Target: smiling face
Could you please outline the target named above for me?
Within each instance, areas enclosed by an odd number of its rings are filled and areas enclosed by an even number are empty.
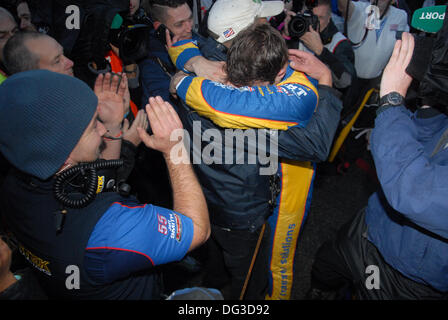
[[[163,22],[166,26],[174,35],[179,37],[179,40],[190,39],[192,36],[193,20],[193,16],[192,12],[187,3],[175,8],[167,8],[165,18]]]
[[[28,40],[25,44],[30,51],[39,58],[39,63],[38,65],[39,69],[44,69],[59,73],[68,75],[73,76],[73,63],[71,60],[64,56],[62,47],[57,41],[52,38],[48,36],[44,36],[36,39],[32,39]]]

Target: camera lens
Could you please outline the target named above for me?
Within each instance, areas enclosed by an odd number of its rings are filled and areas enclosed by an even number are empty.
[[[291,36],[297,37],[299,38],[306,32],[308,28],[308,24],[306,20],[306,19],[301,16],[296,16],[294,17],[293,17],[288,26],[288,29]]]

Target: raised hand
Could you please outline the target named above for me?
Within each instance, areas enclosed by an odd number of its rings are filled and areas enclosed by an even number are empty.
[[[121,82],[120,80],[120,76],[109,73],[104,74],[100,74],[95,81],[94,91],[98,98],[98,112],[100,120],[101,120],[110,134],[114,134],[121,130],[121,124],[123,120],[125,111],[124,105],[126,101],[127,78],[125,74],[121,75]]]
[[[331,72],[329,68],[322,62],[316,57],[312,54],[307,52],[295,49],[288,49],[290,61],[291,59],[290,65],[294,70],[298,71],[303,72],[314,78],[318,80],[319,84],[327,85],[332,87],[332,81]]]
[[[380,88],[380,95],[381,97],[393,91],[400,93],[404,98],[413,78],[406,73],[406,69],[410,62],[414,51],[414,37],[409,33],[403,31],[402,40],[397,40],[395,44],[393,52],[390,59],[383,72]]]
[[[180,139],[172,139],[172,133],[176,130],[183,130],[183,125],[178,115],[174,109],[169,103],[164,101],[161,97],[150,97],[148,106],[146,104],[146,111],[153,134],[150,136],[143,128],[137,128],[140,138],[147,147],[160,151],[166,156],[170,156],[171,148],[180,142]]]
[[[123,129],[123,139],[128,141],[135,145],[136,146],[138,146],[142,141],[137,130],[137,128],[141,128],[146,131],[146,130],[148,126],[148,120],[145,112],[142,108],[142,110],[139,110],[136,117],[132,123],[132,125],[130,125],[128,120],[126,119],[124,120]]]

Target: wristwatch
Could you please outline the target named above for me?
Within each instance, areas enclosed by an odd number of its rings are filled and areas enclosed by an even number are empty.
[[[399,93],[394,91],[395,92],[391,92],[385,95],[380,98],[379,105],[380,107],[385,105],[396,106],[403,105],[404,101],[404,97]]]

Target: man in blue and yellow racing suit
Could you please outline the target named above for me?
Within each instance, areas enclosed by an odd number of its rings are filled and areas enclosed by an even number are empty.
[[[275,30],[266,25],[258,25],[241,32],[230,49],[227,62],[229,66],[235,57],[240,58],[237,47],[249,54],[248,66],[260,55],[270,50],[283,50],[285,60],[279,65],[272,81],[262,81],[267,71],[261,67],[261,72],[238,87],[217,83],[201,78],[181,75],[174,77],[178,96],[197,112],[179,110],[186,129],[190,131],[200,127],[203,133],[212,128],[225,127],[239,129],[259,128],[258,133],[271,129],[281,129],[277,147],[271,136],[269,153],[282,158],[276,171],[268,175],[261,174],[261,159],[256,163],[233,164],[226,162],[207,164],[195,161],[195,168],[207,199],[211,214],[212,236],[222,251],[227,269],[234,278],[241,276],[238,280],[233,279],[231,298],[237,298],[248,269],[255,245],[249,245],[245,260],[240,260],[242,266],[235,266],[235,252],[245,245],[241,242],[236,248],[231,246],[230,233],[245,230],[247,234],[259,234],[261,227],[269,216],[268,223],[272,234],[265,247],[260,249],[246,296],[247,299],[264,298],[260,294],[266,286],[263,277],[256,268],[264,256],[270,270],[267,299],[289,299],[292,283],[294,254],[299,232],[306,217],[310,201],[315,168],[311,162],[302,160],[321,161],[325,159],[339,118],[340,104],[324,87],[323,98],[319,101],[315,80],[300,72],[296,72],[288,66],[286,46]],[[168,51],[179,69],[184,69],[184,63],[196,55],[200,54],[194,42],[185,40],[174,44]],[[326,83],[331,85],[331,75],[326,67],[313,60],[320,84]],[[238,67],[228,71],[230,83],[244,82],[245,74],[235,74],[235,70],[242,70],[248,74],[247,69]],[[318,102],[320,107],[334,110],[331,116],[314,115]],[[310,122],[314,137],[303,135],[303,140],[297,139]],[[325,149],[318,156],[314,153],[317,144]],[[320,75],[321,70],[327,70],[330,78]],[[193,142],[193,158],[199,152]],[[243,149],[250,155],[250,142]],[[235,275],[240,267],[242,275]],[[202,148],[202,154],[207,147],[203,143]],[[256,288],[250,291],[253,281]],[[279,193],[272,191],[279,186]],[[201,117],[211,118],[213,123]],[[258,155],[262,152],[258,143]],[[308,63],[313,58],[307,55]],[[268,40],[263,44],[262,37]],[[274,45],[268,46],[270,40]],[[248,84],[259,86],[248,87]],[[214,269],[217,278],[219,273]],[[252,242],[258,238],[253,236]]]

